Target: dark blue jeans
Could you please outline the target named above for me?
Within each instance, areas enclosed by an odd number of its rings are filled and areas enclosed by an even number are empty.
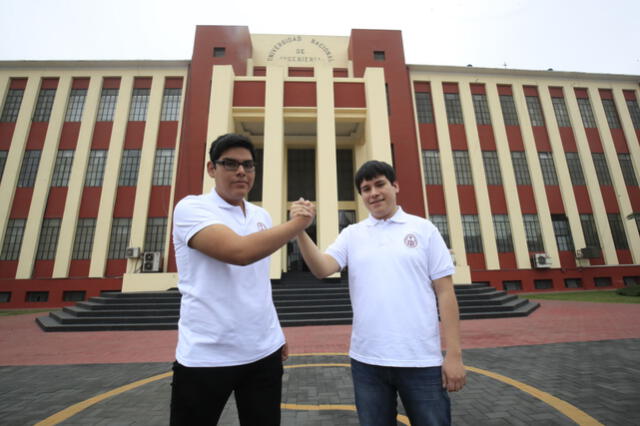
[[[397,395],[399,394],[412,426],[451,425],[451,413],[449,396],[446,390],[442,388],[441,367],[414,368],[377,366],[364,363],[351,359],[351,366],[355,392],[356,405],[360,424],[364,426],[381,426],[396,425],[397,407]]]

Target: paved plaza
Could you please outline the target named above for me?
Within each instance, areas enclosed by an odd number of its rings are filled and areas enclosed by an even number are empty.
[[[454,425],[564,425],[579,424],[640,425],[640,305],[624,305],[545,301],[540,309],[527,318],[462,321],[465,364],[468,368],[468,383],[463,391],[452,394]],[[61,424],[66,425],[168,425],[168,412],[175,331],[150,332],[46,333],[39,330],[34,321],[35,314],[0,318],[0,425]],[[285,328],[292,355],[285,364],[282,425],[357,425],[347,351],[350,326]],[[221,419],[220,425],[238,425],[232,398]],[[400,403],[398,424],[409,424]]]

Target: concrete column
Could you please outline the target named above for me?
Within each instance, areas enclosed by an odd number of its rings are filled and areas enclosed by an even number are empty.
[[[71,260],[76,228],[84,184],[86,169],[91,143],[92,135],[96,121],[103,76],[95,74],[91,76],[84,107],[80,128],[70,175],[64,213],[61,223],[60,232],[52,276],[54,278],[62,278],[67,277]]]
[[[514,170],[499,98],[497,83],[486,84],[487,98],[494,134],[496,144],[496,148],[502,176],[508,213],[510,222],[517,267],[519,269],[528,269],[531,267],[524,225]]]
[[[285,68],[277,66],[268,66],[266,73],[265,113],[263,154],[264,158],[263,181],[263,199],[262,206],[270,213],[274,225],[282,223],[286,218],[286,207],[283,189],[286,163],[284,161],[285,156],[284,135],[284,113],[283,109]],[[271,255],[270,275],[272,279],[280,279],[282,270],[282,263],[286,256],[286,246]]]
[[[103,277],[106,265],[110,240],[110,236],[113,213],[117,191],[119,168],[121,160],[132,94],[134,75],[133,71],[122,74],[114,117],[101,194],[100,205],[96,222],[96,227],[89,274],[90,277]]]
[[[50,183],[56,159],[57,148],[65,116],[67,103],[71,87],[71,75],[63,75],[59,79],[41,155],[37,174],[22,243],[16,275],[17,279],[26,279],[31,278],[39,240],[40,231],[49,193]]]
[[[209,116],[207,132],[207,140],[204,147],[205,153],[203,180],[203,193],[209,193],[215,186],[215,180],[209,176],[206,166],[209,160],[208,152],[211,142],[221,135],[235,131],[232,112],[233,105],[234,77],[233,67],[229,65],[222,66],[214,66],[213,69],[209,110]]]
[[[456,260],[456,271],[453,278],[456,284],[471,283],[470,269],[466,257],[466,250],[464,244],[464,239],[457,186],[455,178],[455,170],[446,114],[435,114],[435,122],[440,154],[441,166],[443,177],[443,185],[451,246]],[[434,111],[446,111],[443,89],[442,85],[443,81],[439,79],[431,79],[432,98]]]
[[[615,249],[600,187],[585,130],[573,86],[565,87],[565,101],[573,128],[575,138],[581,164],[586,182],[594,218],[597,230],[605,264],[610,265],[618,265],[617,253]]]
[[[25,88],[19,114],[17,118],[2,178],[0,184],[0,205],[7,207],[0,209],[0,243],[4,241],[4,236],[9,218],[25,149],[31,124],[31,121],[37,100],[41,75],[37,74],[29,73],[27,84]]]
[[[384,69],[380,68],[366,68],[364,73],[365,87],[365,96],[367,108],[365,127],[365,141],[368,157],[366,161],[371,160],[385,161],[390,164],[392,163],[391,144],[385,85]]]
[[[496,270],[500,269],[499,260],[491,207],[489,197],[483,160],[479,137],[475,117],[475,113],[470,88],[470,82],[466,81],[459,81],[459,91],[463,116],[463,120],[467,142],[472,174],[474,188],[481,231],[485,261],[487,270]]]
[[[317,216],[317,245],[323,251],[335,240],[338,234],[339,224],[338,206],[336,144],[333,80],[333,69],[327,66],[316,66],[315,70],[316,82],[317,112],[317,136],[316,159]]]
[[[634,263],[640,263],[640,236],[634,220],[627,220],[626,216],[633,212],[629,196],[620,165],[616,150],[599,93],[598,87],[592,85],[587,87],[589,95],[599,131],[605,155],[607,161],[618,203],[619,208],[629,247],[632,257]]]
[[[540,163],[524,94],[523,84],[513,85],[513,95],[521,130],[528,164],[531,177],[535,201],[538,214],[538,218],[540,223],[545,252],[551,256],[552,263],[552,267],[559,268],[560,264],[559,254],[554,232]]]

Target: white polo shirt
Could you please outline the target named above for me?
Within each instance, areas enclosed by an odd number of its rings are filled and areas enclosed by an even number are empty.
[[[449,251],[436,227],[428,220],[404,212],[399,207],[394,216],[387,220],[377,220],[372,216],[343,230],[335,241],[326,251],[343,268],[348,266],[350,296],[354,314],[350,351],[350,356],[361,362],[374,365],[404,367],[428,367],[441,365],[443,360],[441,348],[436,298],[432,284],[433,280],[454,274],[454,268]]]
[[[233,265],[217,260],[189,247],[188,242],[197,232],[210,225],[223,224],[242,236],[270,228],[272,224],[269,214],[263,209],[245,201],[246,217],[240,207],[229,204],[220,197],[214,189],[208,194],[184,197],[175,207],[173,234],[179,280],[178,287],[182,295],[176,358],[180,364],[191,367],[211,367],[241,365],[256,361],[276,351],[285,341],[273,303],[269,273],[269,257],[246,266]]]

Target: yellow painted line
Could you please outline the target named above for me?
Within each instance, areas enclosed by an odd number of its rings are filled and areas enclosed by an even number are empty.
[[[575,406],[552,395],[536,388],[505,376],[485,370],[474,367],[466,366],[467,370],[481,374],[510,385],[541,400],[545,403],[551,406],[575,422],[580,425],[604,425]]]
[[[144,385],[164,378],[172,376],[172,372],[168,372],[134,382],[117,388],[107,392],[88,399],[79,403],[73,405],[35,424],[35,426],[49,426],[56,425],[93,405],[113,396],[117,395]]]
[[[318,356],[347,356],[350,354],[346,353],[305,353],[301,354],[289,354],[290,357],[299,357]]]
[[[467,370],[498,380],[531,395],[557,410],[578,424],[590,426],[604,426],[600,422],[571,404],[534,387],[494,372],[466,365]],[[171,371],[134,382],[117,388],[73,405],[39,422],[34,426],[54,426],[91,406],[109,398],[152,382],[173,376]],[[355,405],[343,405],[337,404],[315,405],[281,403],[281,408],[295,410],[331,410],[356,411]],[[284,366],[285,369],[317,367],[351,367],[346,363],[319,363],[317,364],[300,364]],[[295,354],[289,355],[298,357],[309,356],[325,356],[348,355],[344,353],[316,353],[312,354]],[[397,420],[404,424],[409,425],[409,421],[406,416],[398,415]]]

